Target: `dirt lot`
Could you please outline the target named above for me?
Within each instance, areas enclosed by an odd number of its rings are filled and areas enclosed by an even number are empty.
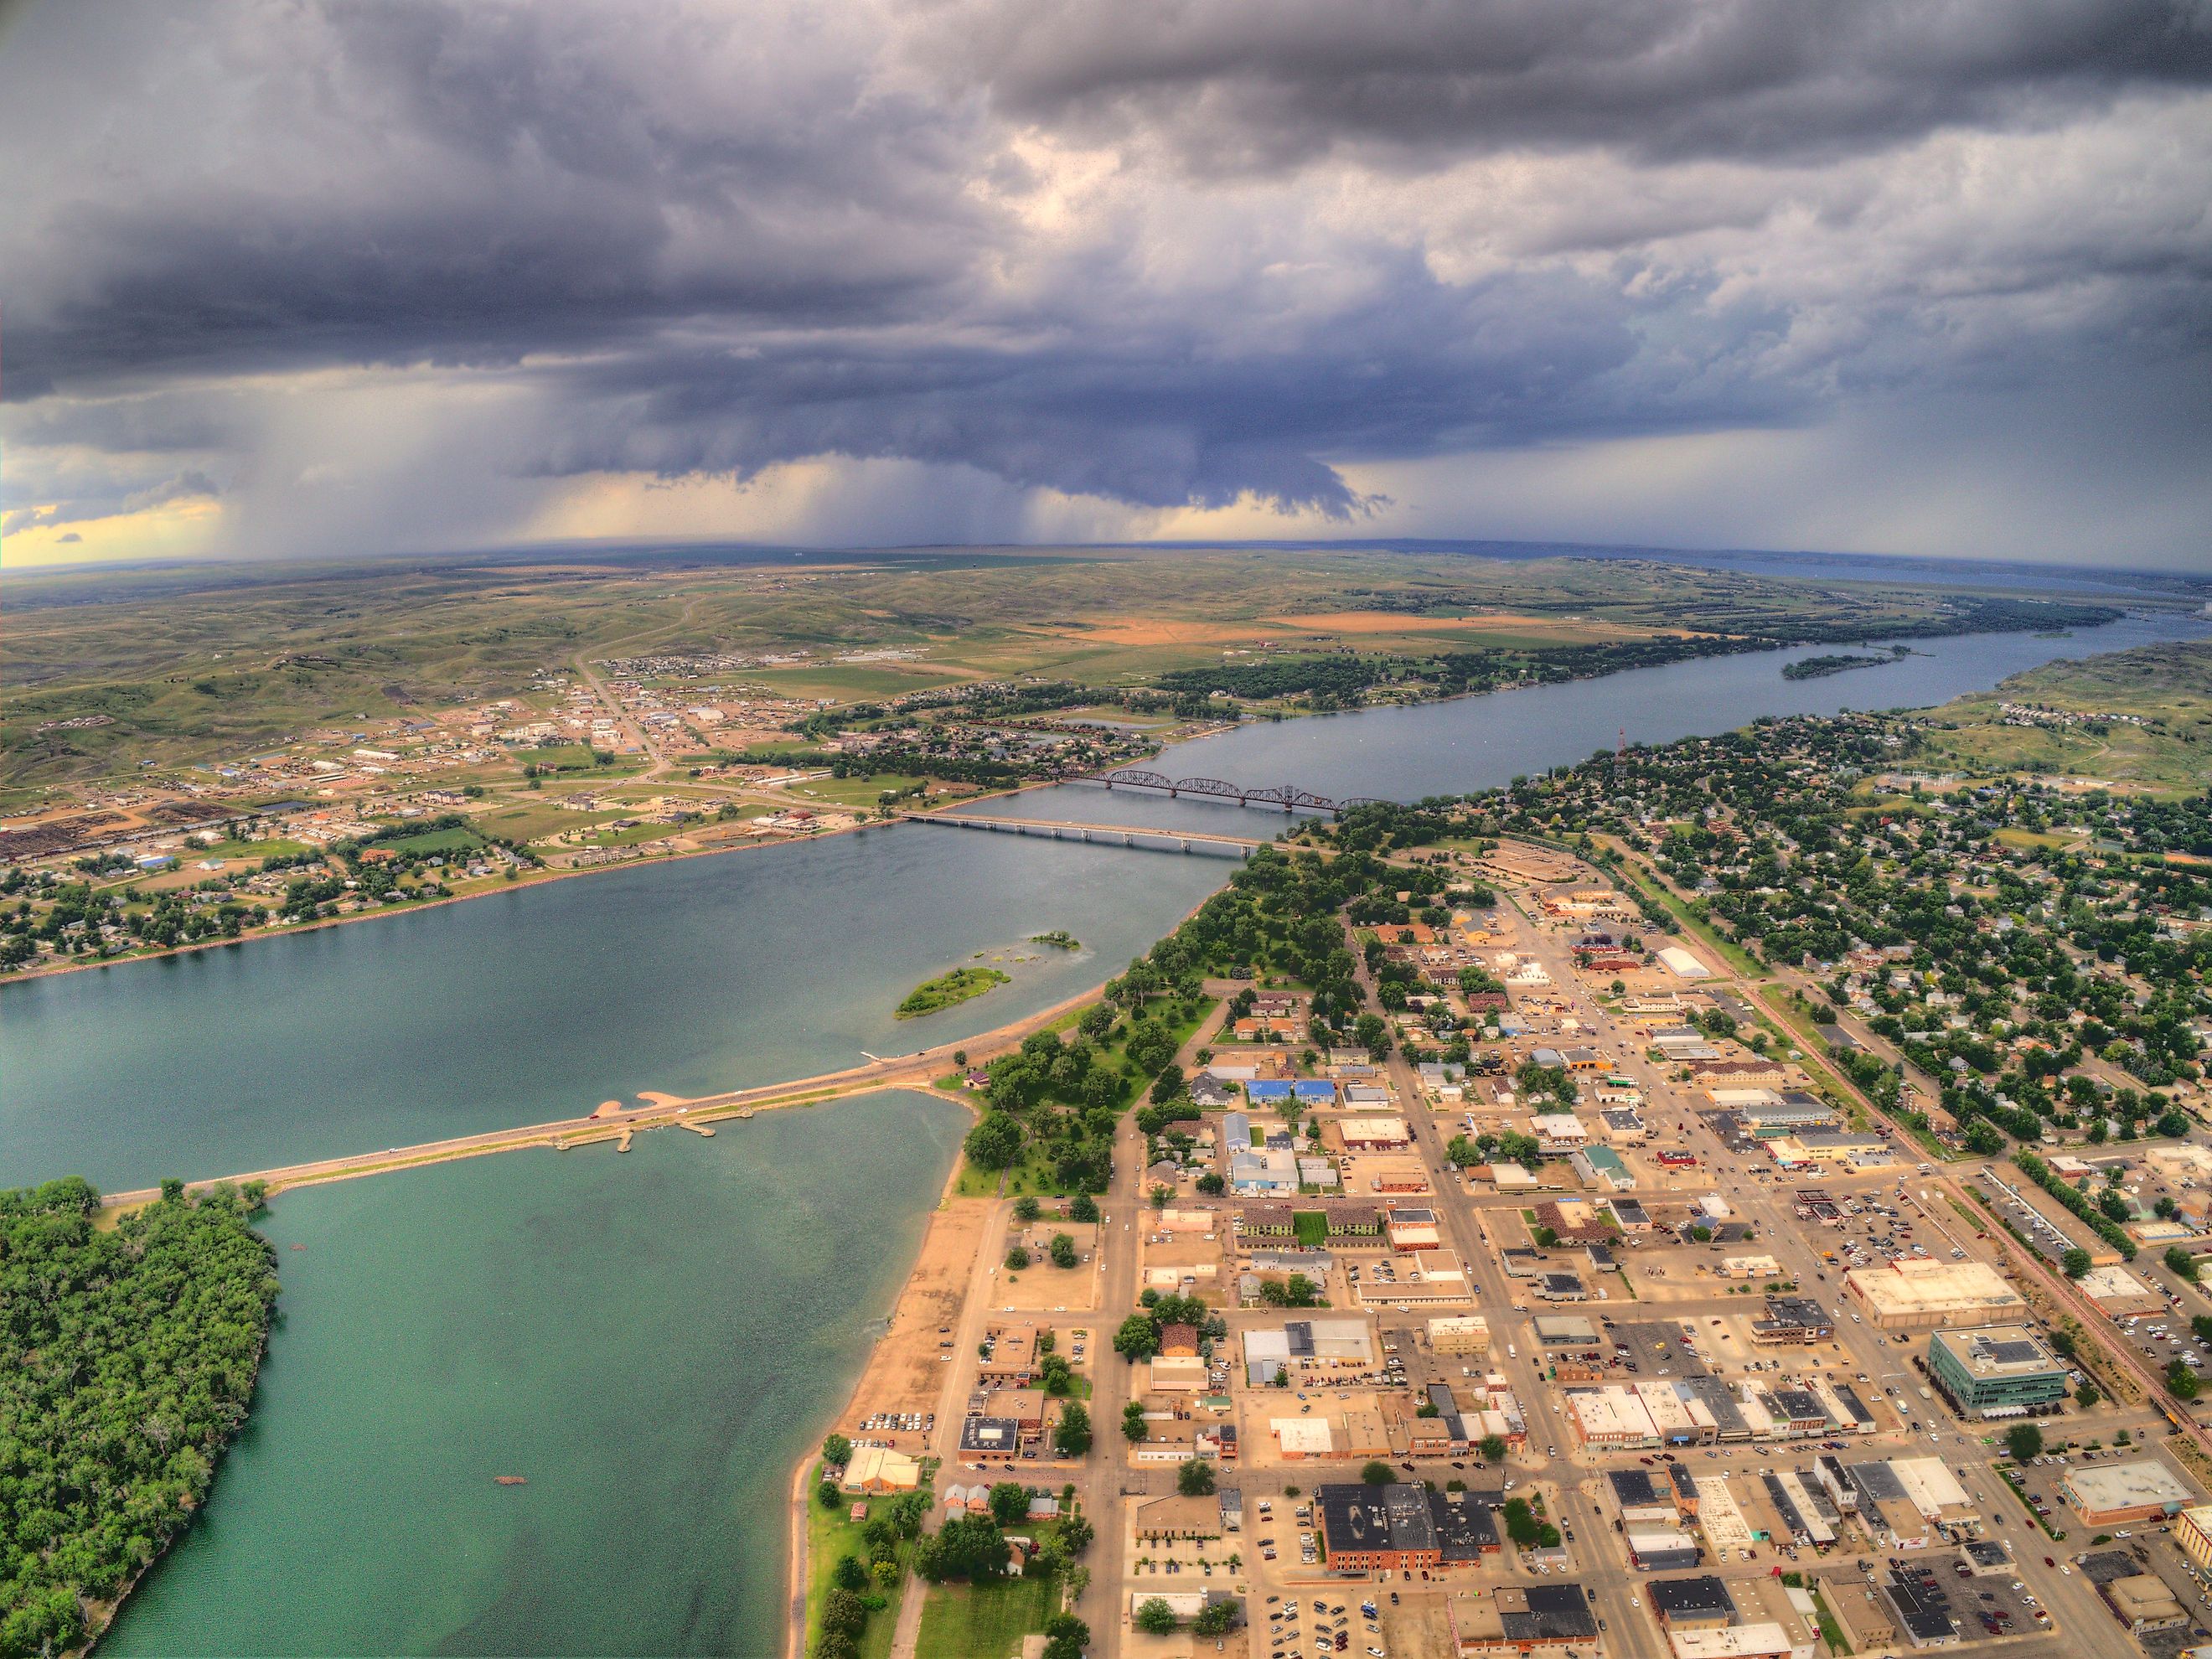
[[[1073,1268],[1063,1269],[1054,1267],[1039,1247],[1031,1250],[1031,1265],[1019,1272],[1002,1272],[994,1283],[995,1304],[1002,1309],[1026,1312],[1092,1310],[1097,1305],[1100,1265],[1093,1250]],[[1048,1240],[1051,1231],[1065,1229],[1033,1228]]]
[[[915,1269],[906,1285],[884,1335],[878,1340],[839,1426],[846,1431],[872,1413],[922,1413],[936,1409],[946,1367],[940,1358],[939,1327],[957,1325],[963,1296],[973,1272],[976,1255],[994,1200],[954,1199],[933,1214]],[[919,1450],[919,1435],[892,1437],[902,1449]]]
[[[1439,1595],[1402,1595],[1399,1607],[1388,1604],[1388,1591],[1381,1591],[1377,1601],[1384,1639],[1380,1644],[1395,1659],[1455,1659],[1456,1647],[1451,1635],[1444,1596]],[[1354,1651],[1363,1651],[1366,1642],[1364,1619],[1357,1623]]]

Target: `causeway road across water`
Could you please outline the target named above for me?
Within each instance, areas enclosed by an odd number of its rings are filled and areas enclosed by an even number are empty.
[[[648,1104],[605,1115],[588,1115],[185,1182],[189,1192],[258,1180],[273,1194],[288,1188],[420,1167],[426,1164],[530,1148],[565,1148],[617,1139],[622,1133],[726,1119],[755,1111],[805,1105],[891,1088],[921,1089],[939,1093],[935,1080],[955,1065],[954,1053],[965,1050],[970,1066],[995,1056],[1099,996],[1101,987],[1097,986],[990,1031],[898,1056],[870,1059],[866,1064],[790,1081],[688,1098],[654,1097]],[[160,1196],[158,1188],[103,1194],[103,1203],[111,1208],[149,1202]]]

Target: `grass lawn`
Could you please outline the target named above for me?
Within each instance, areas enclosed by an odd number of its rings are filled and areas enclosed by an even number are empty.
[[[805,785],[786,785],[783,793],[793,798],[853,809],[876,807],[880,795],[888,791],[902,791],[917,787],[924,780],[912,775],[886,772],[872,777],[824,778]]]
[[[1005,1172],[1005,1192],[1008,1196],[1073,1197],[1073,1190],[1062,1186],[1057,1179],[1053,1156],[1035,1142],[1025,1143],[1023,1158]],[[959,1196],[992,1196],[1000,1191],[1000,1173],[964,1164],[954,1190]]]
[[[527,804],[491,811],[480,820],[484,828],[505,838],[528,843],[561,832],[585,829],[625,815],[617,811],[584,812],[550,805]]]
[[[453,827],[380,842],[379,846],[397,853],[427,854],[471,851],[486,844],[482,837],[468,829]]]
[[[1059,1605],[1055,1580],[1012,1578],[976,1587],[950,1583],[928,1587],[917,1638],[917,1659],[996,1659],[1018,1652],[1023,1636],[1041,1630]]]
[[[1302,1247],[1316,1249],[1325,1245],[1327,1232],[1327,1217],[1320,1212],[1300,1211],[1294,1212],[1293,1220],[1297,1241]]]
[[[218,859],[289,857],[310,850],[307,843],[287,839],[273,838],[269,840],[251,842],[223,841],[192,851],[193,858],[215,858]]]
[[[597,830],[583,838],[580,844],[586,847],[603,848],[637,845],[650,842],[667,839],[679,833],[679,826],[645,822],[623,830]]]
[[[810,1495],[808,1504],[808,1560],[806,1650],[811,1654],[819,1632],[818,1620],[823,1603],[831,1586],[830,1574],[840,1558],[850,1554],[866,1562],[868,1552],[860,1526],[849,1521],[849,1503],[841,1503],[836,1509],[826,1509]],[[862,1659],[885,1659],[890,1650],[905,1581],[903,1571],[897,1585],[887,1592],[888,1606],[871,1613],[858,1645]],[[900,1559],[903,1567],[908,1548],[902,1545]],[[819,1486],[818,1468],[810,1486]]]
[[[589,746],[581,744],[562,744],[555,746],[515,750],[513,757],[518,763],[536,766],[543,771],[562,774],[594,771],[600,769],[595,753]]]

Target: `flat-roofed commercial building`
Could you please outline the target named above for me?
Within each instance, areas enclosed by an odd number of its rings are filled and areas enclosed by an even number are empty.
[[[1739,1614],[1723,1580],[1709,1574],[1692,1577],[1656,1580],[1647,1585],[1646,1593],[1661,1625],[1669,1632],[1720,1629],[1735,1626]]]
[[[2175,1516],[2171,1534],[2175,1543],[2200,1571],[2212,1575],[2212,1505],[2193,1505],[2183,1509]]]
[[[1853,1269],[1845,1275],[1845,1292],[1879,1330],[1917,1331],[1989,1324],[2021,1318],[2027,1311],[2024,1300],[1994,1269],[1981,1262],[1905,1259],[1881,1267]]]
[[[1960,1415],[1988,1419],[2045,1414],[2061,1410],[2070,1391],[2067,1366],[2033,1330],[2018,1324],[1932,1333],[1927,1355],[1929,1378]]]
[[[1479,1315],[1431,1317],[1426,1323],[1431,1350],[1438,1354],[1478,1357],[1486,1356],[1490,1347],[1490,1334],[1486,1317]]]
[[[1696,1567],[1703,1559],[1703,1552],[1693,1537],[1678,1529],[1631,1530],[1626,1534],[1626,1547],[1632,1566],[1640,1571],[1669,1571]]]
[[[1676,1381],[1663,1378],[1641,1381],[1629,1386],[1648,1413],[1662,1443],[1669,1445],[1701,1445],[1713,1443],[1718,1437],[1718,1425],[1712,1413],[1693,1389]]]
[[[1533,1322],[1540,1347],[1547,1355],[1578,1354],[1595,1355],[1602,1351],[1597,1327],[1585,1316],[1566,1315],[1546,1315],[1536,1317]]]
[[[1781,1623],[1769,1621],[1719,1629],[1669,1631],[1669,1641],[1676,1659],[1810,1659],[1814,1644],[1793,1643]]]
[[[1384,1572],[1437,1570],[1478,1565],[1485,1554],[1497,1553],[1499,1544],[1490,1499],[1473,1494],[1434,1492],[1413,1484],[1332,1483],[1321,1486],[1315,1493],[1317,1517],[1329,1567],[1333,1571]]]
[[[1765,1317],[1753,1322],[1750,1329],[1753,1342],[1764,1345],[1805,1345],[1828,1339],[1832,1334],[1832,1322],[1821,1305],[1812,1298],[1791,1296],[1776,1296],[1765,1297]]]
[[[1393,1151],[1410,1145],[1410,1132],[1403,1118],[1384,1116],[1362,1116],[1343,1118],[1340,1127],[1345,1148],[1352,1151]]]
[[[1447,1600],[1447,1613],[1456,1651],[1465,1659],[1486,1653],[1550,1651],[1594,1645],[1598,1637],[1595,1617],[1583,1587],[1573,1583],[1540,1585],[1488,1587],[1460,1591]]]
[[[2087,1525],[2099,1526],[2122,1524],[2174,1516],[2191,1503],[2194,1494],[2163,1462],[2153,1458],[2127,1463],[2092,1467],[2073,1465],[2060,1483],[2061,1491]]]
[[[1570,1154],[1590,1144],[1589,1132],[1575,1115],[1570,1113],[1538,1114],[1531,1118],[1530,1132],[1539,1141],[1543,1152],[1557,1154]]]
[[[1624,1388],[1608,1387],[1596,1389],[1570,1389],[1565,1396],[1567,1413],[1583,1444],[1595,1449],[1634,1449],[1661,1445],[1658,1428],[1638,1395]]]
[[[1401,1252],[1441,1249],[1443,1242],[1436,1212],[1429,1208],[1410,1206],[1393,1209],[1386,1214],[1385,1232],[1392,1249]]]
[[[2124,1267],[2117,1265],[2094,1268],[2075,1283],[2077,1288],[2109,1316],[2118,1318],[2165,1312],[2166,1305],[2159,1296]]]

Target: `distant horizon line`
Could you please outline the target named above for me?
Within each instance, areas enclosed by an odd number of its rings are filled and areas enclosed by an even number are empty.
[[[1216,538],[1143,540],[926,541],[890,543],[805,544],[731,538],[604,537],[508,543],[442,550],[255,557],[214,555],[118,559],[55,558],[0,566],[0,578],[203,569],[329,569],[410,562],[420,563],[504,562],[562,554],[699,556],[740,552],[761,557],[921,556],[967,553],[1009,555],[1091,551],[1145,553],[1215,550],[1441,552],[1510,560],[1563,556],[1694,563],[1703,560],[1754,560],[1787,564],[1866,562],[1872,565],[1984,575],[2007,571],[2045,577],[2060,573],[2105,582],[2134,579],[2177,583],[2212,591],[2212,573],[2157,567],[2087,565],[2058,560],[2008,559],[1972,554],[1932,554],[1491,537]]]

